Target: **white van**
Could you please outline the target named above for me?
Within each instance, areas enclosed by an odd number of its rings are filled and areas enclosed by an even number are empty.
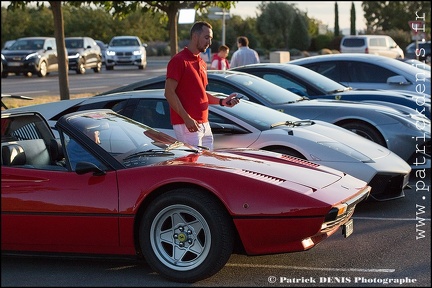
[[[362,53],[379,55],[388,57],[393,58],[404,58],[404,52],[390,36],[384,35],[351,35],[349,36],[344,36],[341,41],[340,48],[340,53]]]

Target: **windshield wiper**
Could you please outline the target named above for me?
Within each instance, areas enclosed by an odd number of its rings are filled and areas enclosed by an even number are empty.
[[[270,124],[270,128],[274,128],[280,126],[297,126],[310,125],[314,124],[314,122],[310,120],[301,120],[299,121],[290,121],[278,122],[271,125]]]
[[[134,153],[124,158],[124,160],[129,160],[129,159],[141,156],[171,156],[175,154],[164,149],[149,149],[151,150],[142,151]]]
[[[177,141],[173,143],[171,143],[166,149],[165,147],[165,151],[173,150],[185,145],[183,142]],[[185,151],[197,153],[200,152],[196,149],[190,148],[185,148],[187,149],[182,149],[180,150]],[[203,148],[205,147],[200,147],[200,146],[198,147]],[[208,148],[207,149],[208,151]]]

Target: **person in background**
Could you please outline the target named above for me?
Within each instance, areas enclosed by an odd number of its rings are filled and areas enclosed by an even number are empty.
[[[210,69],[215,70],[226,70],[230,68],[230,65],[228,59],[227,61],[227,57],[229,53],[229,47],[225,45],[221,45],[219,48],[218,53],[214,54],[212,60]]]
[[[254,50],[249,47],[249,41],[247,37],[245,36],[240,36],[237,38],[237,42],[238,50],[234,52],[231,58],[231,62],[230,64],[232,68],[235,67],[251,64],[260,63],[260,61],[258,53]]]
[[[206,92],[206,86],[208,85],[207,70],[207,64],[200,56],[200,52],[205,52],[211,44],[213,36],[212,26],[209,23],[202,21],[194,23],[190,31],[190,39],[188,45],[181,51],[172,57],[168,64],[165,85],[165,96],[170,106],[170,117],[177,140],[191,145],[197,147],[204,146],[211,150],[213,149],[213,136],[208,119],[208,109],[209,105],[217,104],[230,107],[234,106],[240,101],[234,97],[238,94],[234,93],[225,98],[218,98]]]

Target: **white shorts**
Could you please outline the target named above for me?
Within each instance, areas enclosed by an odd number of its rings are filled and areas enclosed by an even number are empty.
[[[195,147],[202,146],[206,147],[211,150],[213,150],[213,135],[210,126],[209,121],[204,123],[198,124],[198,131],[194,132],[190,132],[187,128],[185,124],[179,124],[173,125],[173,129],[175,133],[177,140],[182,141],[180,142],[186,143]]]

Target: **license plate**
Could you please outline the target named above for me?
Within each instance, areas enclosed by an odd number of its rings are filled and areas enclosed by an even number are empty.
[[[21,66],[21,63],[19,62],[10,62],[9,61],[8,66]]]
[[[353,233],[354,226],[353,228],[353,219],[351,219],[343,225],[342,226],[342,233],[346,239],[348,237]]]

